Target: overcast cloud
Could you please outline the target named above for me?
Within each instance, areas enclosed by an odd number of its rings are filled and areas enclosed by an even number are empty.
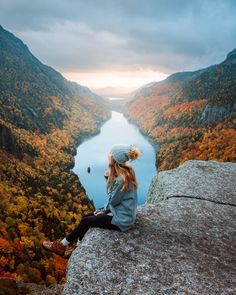
[[[177,71],[194,70],[213,64],[221,62],[229,51],[236,47],[236,1],[222,0],[142,0],[59,0],[55,1],[43,0],[0,0],[0,19],[3,27],[19,36],[29,47],[32,52],[42,61],[63,72],[126,71],[152,70],[169,74]]]

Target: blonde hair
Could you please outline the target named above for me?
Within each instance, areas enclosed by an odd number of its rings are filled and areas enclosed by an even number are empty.
[[[121,191],[131,190],[131,184],[133,185],[135,190],[137,190],[138,186],[138,185],[135,172],[132,166],[131,166],[127,164],[120,164],[110,155],[109,161],[109,165],[107,173],[108,177],[107,182],[109,187],[110,186],[111,187],[116,177],[120,176],[121,177],[123,181],[123,185],[121,189]],[[139,151],[137,148],[137,150],[133,152],[131,160],[137,159],[139,155]]]

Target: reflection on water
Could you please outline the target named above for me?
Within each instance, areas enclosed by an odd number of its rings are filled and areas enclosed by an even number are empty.
[[[155,151],[153,145],[141,134],[136,126],[128,122],[126,118],[120,112],[113,111],[111,119],[103,125],[99,134],[83,142],[77,149],[77,154],[75,157],[75,165],[73,170],[79,177],[82,184],[85,188],[86,192],[90,199],[93,199],[96,208],[102,207],[107,200],[106,191],[106,184],[104,176],[104,173],[107,168],[108,162],[108,155],[112,146],[116,144],[136,144],[141,149],[142,155],[140,159],[135,161],[131,164],[135,169],[139,185],[138,194],[138,204],[142,204],[145,202],[146,196],[152,177],[156,175],[155,160]]]

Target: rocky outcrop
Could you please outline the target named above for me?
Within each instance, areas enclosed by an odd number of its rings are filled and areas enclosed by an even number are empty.
[[[0,148],[2,148],[8,152],[16,156],[17,157],[19,157],[21,153],[17,143],[17,141],[15,137],[12,133],[11,130],[4,125],[0,124]]]
[[[33,156],[39,155],[37,151],[34,147],[30,145],[24,140],[16,136],[11,129],[4,125],[0,123],[0,149],[4,150],[9,153],[20,159],[24,153]]]
[[[213,202],[219,203],[236,205],[236,192],[235,188],[236,170],[236,164],[230,162],[226,163],[222,163],[215,161],[189,160],[178,167],[173,169],[160,172],[158,175],[153,177],[149,190],[147,202],[155,204],[162,200],[165,200],[172,197],[178,197],[178,196],[209,200]]]
[[[236,233],[235,219],[236,215],[235,190],[236,164],[230,163],[220,163],[213,161],[188,161],[175,169],[161,172],[154,178],[150,187],[146,205],[139,206],[135,226],[132,230],[124,232],[102,229],[90,229],[69,260],[67,272],[67,282],[63,290],[63,295],[74,294],[144,294],[149,295],[164,294],[200,294],[204,295],[229,294],[236,294],[236,266],[235,259],[236,243],[235,239]]]
[[[202,123],[213,123],[219,121],[223,121],[224,118],[232,113],[236,111],[236,104],[228,104],[220,106],[216,105],[211,105],[207,104],[202,114],[200,119]]]

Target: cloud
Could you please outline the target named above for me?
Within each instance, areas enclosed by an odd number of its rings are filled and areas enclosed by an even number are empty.
[[[178,71],[198,69],[222,61],[227,53],[235,47],[236,33],[236,1],[204,0],[145,0],[97,0],[61,0],[53,1],[43,0],[39,1],[21,0],[0,0],[0,18],[5,29],[10,30],[22,39],[39,59],[61,71],[68,72],[124,71],[160,71],[168,74]]]

